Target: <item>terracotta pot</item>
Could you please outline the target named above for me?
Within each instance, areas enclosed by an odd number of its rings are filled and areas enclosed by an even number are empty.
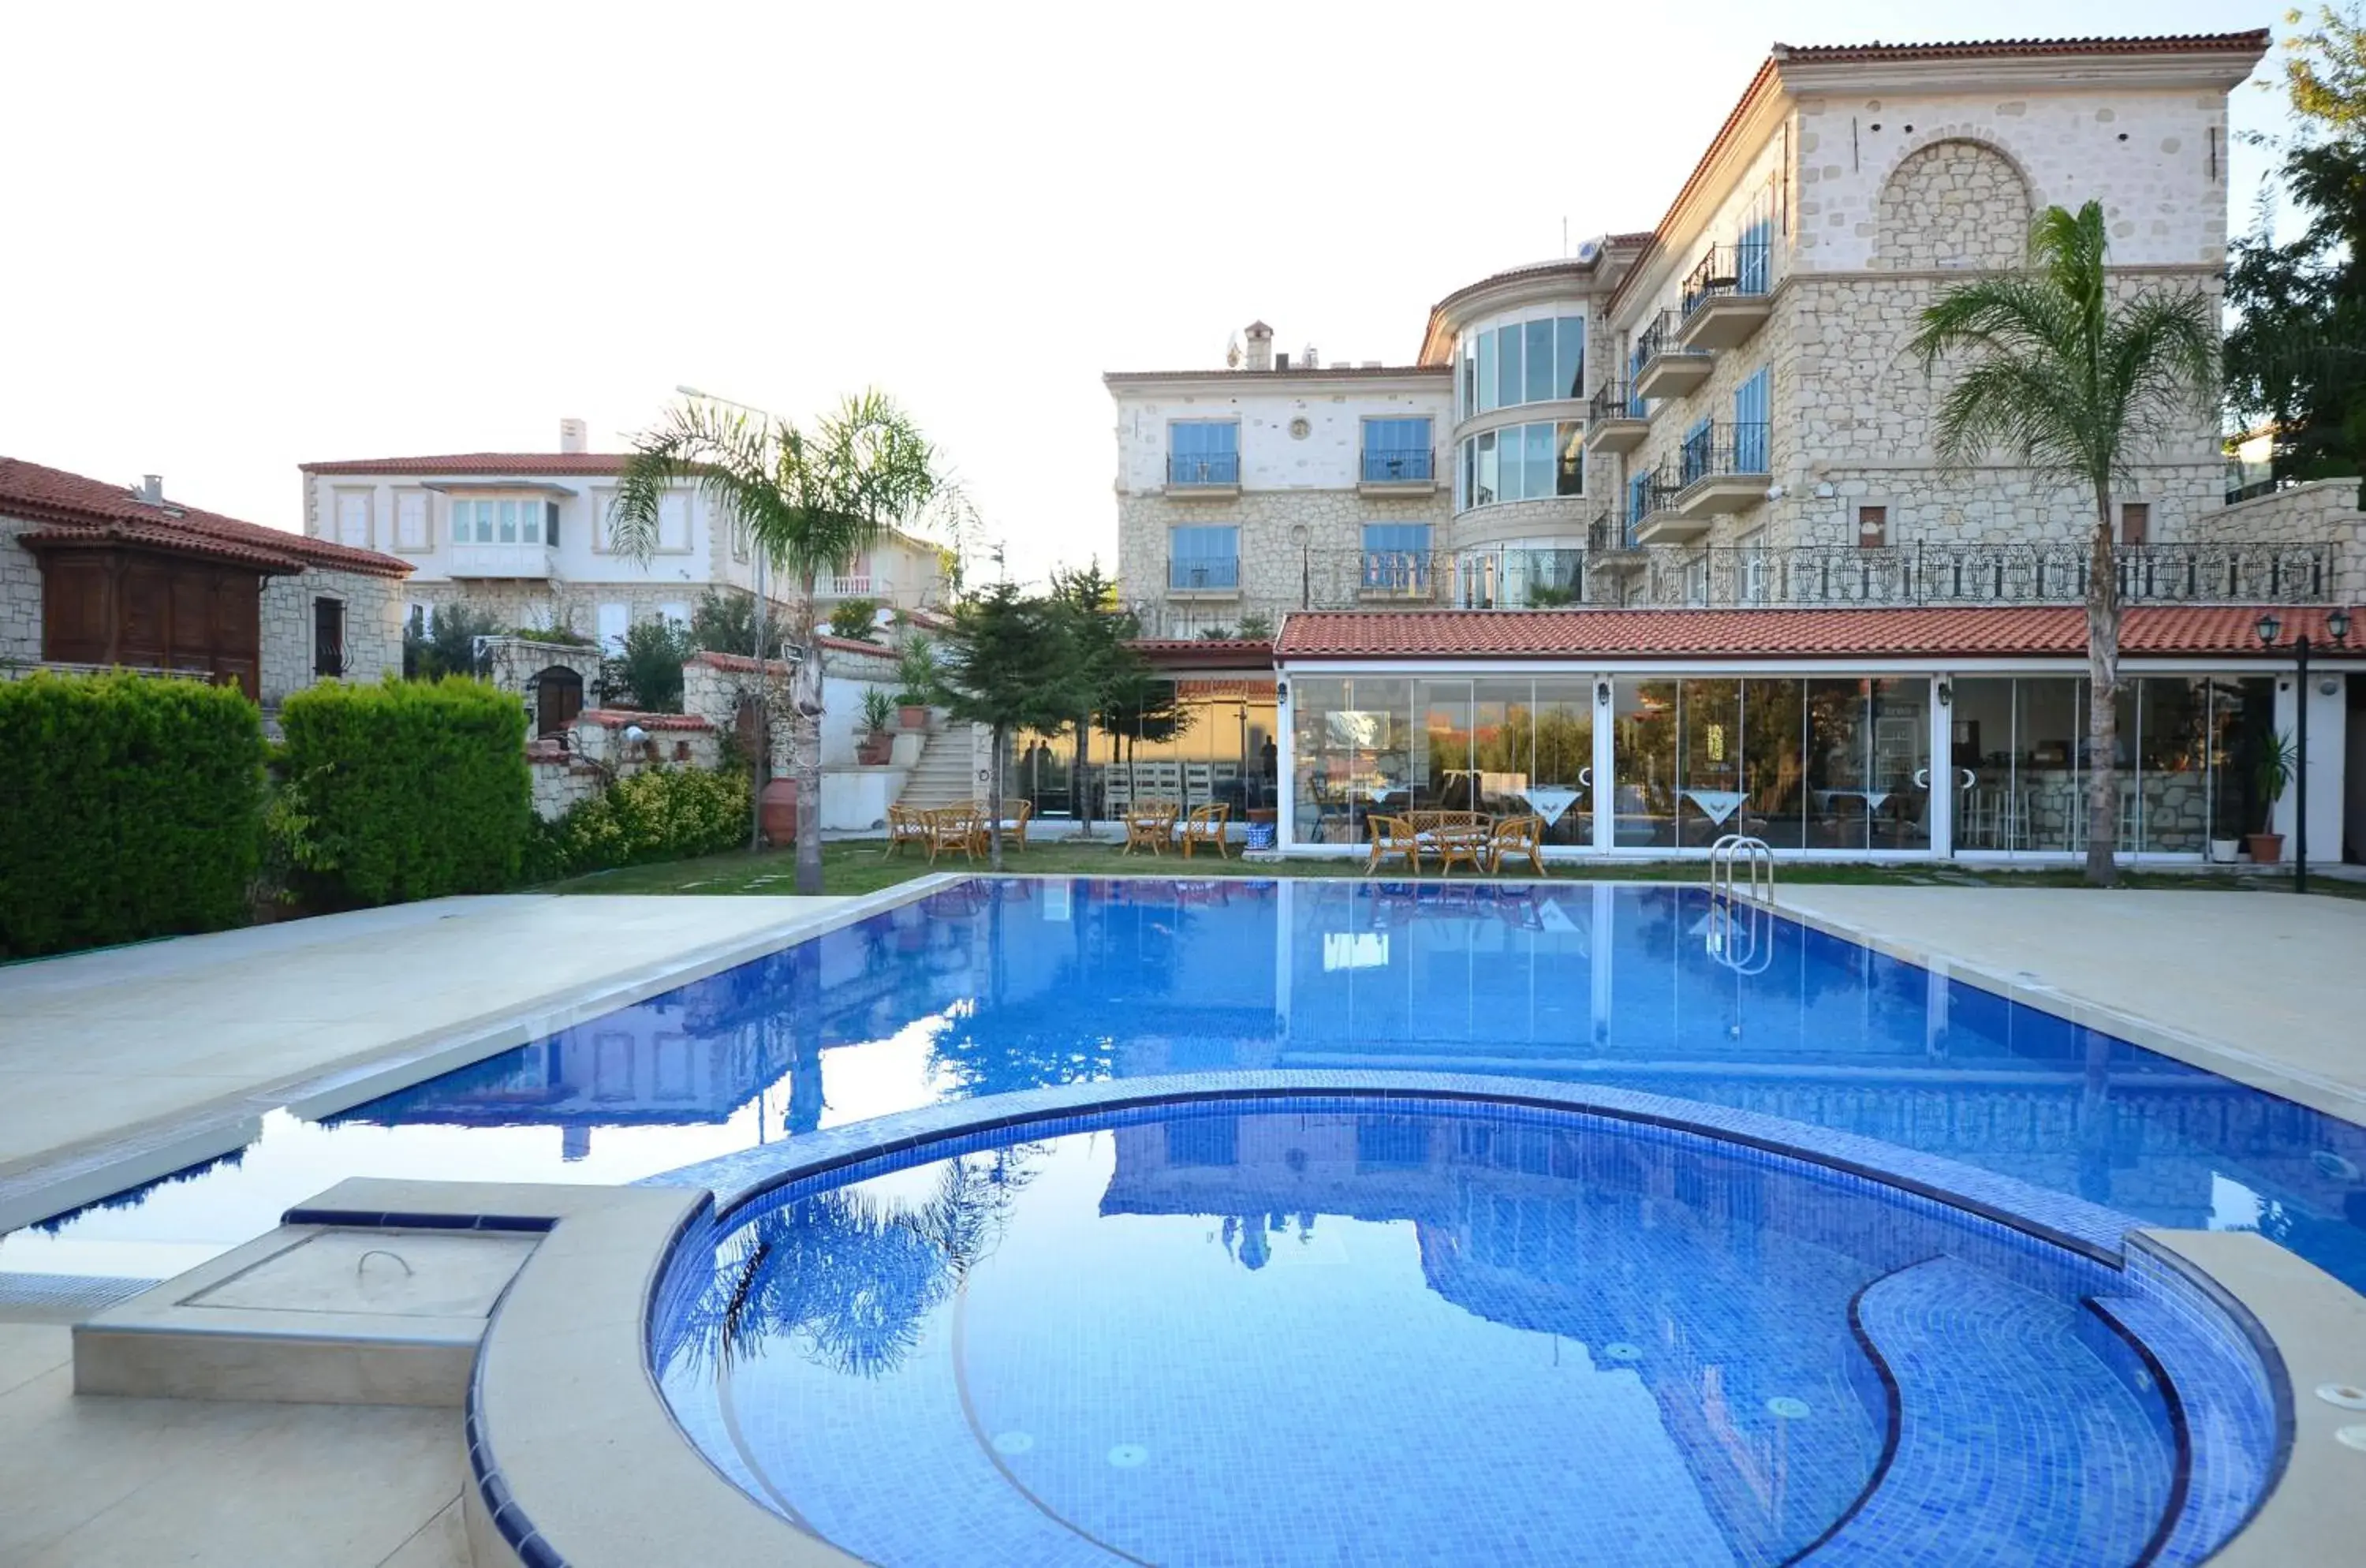
[[[2281,833],[2254,833],[2247,836],[2246,840],[2251,859],[2255,863],[2269,864],[2281,863],[2283,839]]]
[[[857,764],[862,766],[884,766],[892,759],[893,737],[883,731],[867,734],[858,744],[856,754]]]
[[[929,724],[930,710],[925,705],[902,705],[898,710],[900,725],[907,730],[924,730]]]
[[[760,824],[765,839],[775,847],[787,847],[794,842],[797,820],[797,792],[794,781],[788,778],[774,778],[764,785],[760,796]]]

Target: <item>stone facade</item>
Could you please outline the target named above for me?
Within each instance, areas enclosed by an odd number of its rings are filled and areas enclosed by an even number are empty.
[[[0,664],[31,664],[41,659],[42,586],[39,562],[32,553],[15,545],[16,536],[32,525],[0,516]]]
[[[1364,576],[1363,526],[1368,524],[1419,524],[1430,525],[1434,554],[1444,550],[1451,520],[1449,495],[1367,496],[1346,490],[1248,491],[1222,502],[1183,500],[1158,494],[1122,494],[1119,497],[1120,580],[1124,598],[1141,613],[1150,636],[1195,636],[1202,628],[1237,627],[1245,616],[1261,615],[1277,625],[1283,612],[1300,607],[1302,585],[1311,603],[1335,605],[1358,603]],[[1169,589],[1168,530],[1175,525],[1228,525],[1239,527],[1240,589],[1189,593]],[[1437,603],[1449,602],[1447,582],[1433,578]],[[1403,596],[1393,590],[1375,596],[1375,603],[1403,603]],[[1302,548],[1292,536],[1301,525],[1309,536]]]
[[[1882,186],[1877,201],[1873,267],[1891,271],[1945,268],[2007,269],[2022,261],[2033,213],[2026,185],[2016,166],[1995,148],[1968,138],[1932,142],[1906,157]]]
[[[2366,516],[2359,480],[2343,479],[2297,485],[2203,513],[2197,520],[2193,536],[2213,542],[2331,546],[2331,575],[2324,589],[2327,598],[2344,604],[2366,604]]]
[[[332,598],[344,604],[344,681],[368,683],[402,671],[402,618],[404,590],[402,580],[310,567],[301,573],[267,579],[262,591],[261,697],[265,708],[276,708],[288,694],[316,683],[314,600]]]

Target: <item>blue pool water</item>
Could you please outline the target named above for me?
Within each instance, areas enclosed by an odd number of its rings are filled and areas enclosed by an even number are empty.
[[[794,1525],[884,1568],[963,1564],[1593,1563],[1596,1565],[2198,1562],[2237,1521],[2273,1447],[2260,1379],[2235,1376],[2115,1269],[1831,1168],[1602,1116],[1495,1104],[1340,1096],[1166,1105],[1075,1117],[886,1156],[771,1190],[684,1242],[659,1294],[651,1356],[677,1418],[722,1472]]]
[[[1720,943],[1701,890],[1600,884],[1488,886],[1228,881],[975,881],[315,1124],[278,1112],[236,1160],[0,1240],[0,1271],[166,1276],[268,1230],[282,1211],[349,1175],[625,1182],[819,1128],[953,1099],[1088,1078],[1273,1066],[1448,1070],[1608,1085],[1766,1113],[1945,1156],[2168,1225],[2257,1229],[2366,1290],[2366,1131],[1786,921]]]

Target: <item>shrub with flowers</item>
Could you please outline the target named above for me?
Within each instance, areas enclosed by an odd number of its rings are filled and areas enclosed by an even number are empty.
[[[654,768],[617,779],[599,795],[574,807],[558,820],[541,825],[527,856],[531,874],[540,880],[615,867],[693,857],[725,851],[744,840],[749,829],[750,806],[748,779],[740,772],[688,768]]]

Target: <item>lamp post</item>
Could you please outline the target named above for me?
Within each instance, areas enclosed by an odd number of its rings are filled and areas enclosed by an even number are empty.
[[[2310,702],[2308,666],[2312,642],[2304,631],[2295,638],[2297,710],[2295,730],[2295,845],[2294,892],[2301,895],[2307,892],[2307,844],[2308,712]],[[2336,648],[2345,645],[2349,624],[2349,611],[2337,606],[2326,615],[2326,631]],[[2273,648],[2282,633],[2282,623],[2272,611],[2262,615],[2254,627],[2263,647]]]

